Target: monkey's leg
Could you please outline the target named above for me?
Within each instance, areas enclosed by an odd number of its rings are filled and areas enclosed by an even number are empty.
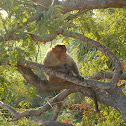
[[[62,79],[59,78],[52,75],[50,75],[48,80],[52,83],[55,84],[60,84],[66,82],[66,80]]]
[[[60,71],[61,72],[71,75],[73,75],[71,70],[69,66],[65,64],[61,66],[50,67],[51,69]],[[59,84],[67,82],[66,81],[66,80],[59,78],[55,76],[51,75],[48,74],[48,78],[47,76],[48,81],[49,81],[54,84]]]

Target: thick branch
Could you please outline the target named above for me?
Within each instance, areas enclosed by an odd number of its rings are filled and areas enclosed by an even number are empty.
[[[60,5],[62,6],[62,10],[64,13],[75,10],[83,10],[88,9],[86,10],[98,9],[113,8],[121,8],[125,6],[126,6],[126,1],[124,0],[119,1],[121,0],[67,0],[59,1],[57,0],[57,3],[54,4]],[[49,8],[52,3],[53,5],[52,0],[33,0],[33,1],[45,6],[48,8]]]
[[[63,0],[63,1],[59,3],[63,8],[62,10],[64,13],[75,10],[83,10],[87,9],[88,10],[99,9],[114,8],[121,8],[125,6],[126,6],[126,1],[124,0],[120,0],[122,1],[118,0],[114,1],[116,0]]]
[[[68,81],[76,84],[81,86],[90,87],[98,88],[103,89],[109,89],[109,86],[110,84],[106,82],[102,82],[95,80],[85,80],[87,79],[82,80],[78,79],[79,78],[73,76],[67,75],[65,73],[54,71],[56,70],[52,70],[50,69],[45,67],[44,65],[29,61],[26,60],[18,62],[19,65],[24,66],[28,68],[34,69],[37,70],[51,74],[56,76],[57,77],[64,79]]]

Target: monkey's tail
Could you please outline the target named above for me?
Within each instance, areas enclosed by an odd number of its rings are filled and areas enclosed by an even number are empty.
[[[96,94],[94,89],[92,88],[90,88],[92,93],[95,106],[95,110],[96,112],[100,112],[98,106],[98,104]]]

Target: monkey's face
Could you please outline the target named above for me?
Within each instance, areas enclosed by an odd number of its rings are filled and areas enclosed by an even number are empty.
[[[56,58],[62,61],[65,61],[67,58],[66,50],[67,52],[67,50],[65,46],[63,47],[64,46],[60,46],[58,47],[52,48],[53,53],[55,54]]]

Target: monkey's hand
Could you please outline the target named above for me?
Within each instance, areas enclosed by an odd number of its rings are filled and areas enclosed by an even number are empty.
[[[68,64],[64,64],[63,67],[65,71],[65,73],[71,75],[69,76],[73,76],[72,70],[71,69],[69,65]]]
[[[77,75],[77,78],[81,81],[85,80],[83,79],[85,78],[80,75]]]

